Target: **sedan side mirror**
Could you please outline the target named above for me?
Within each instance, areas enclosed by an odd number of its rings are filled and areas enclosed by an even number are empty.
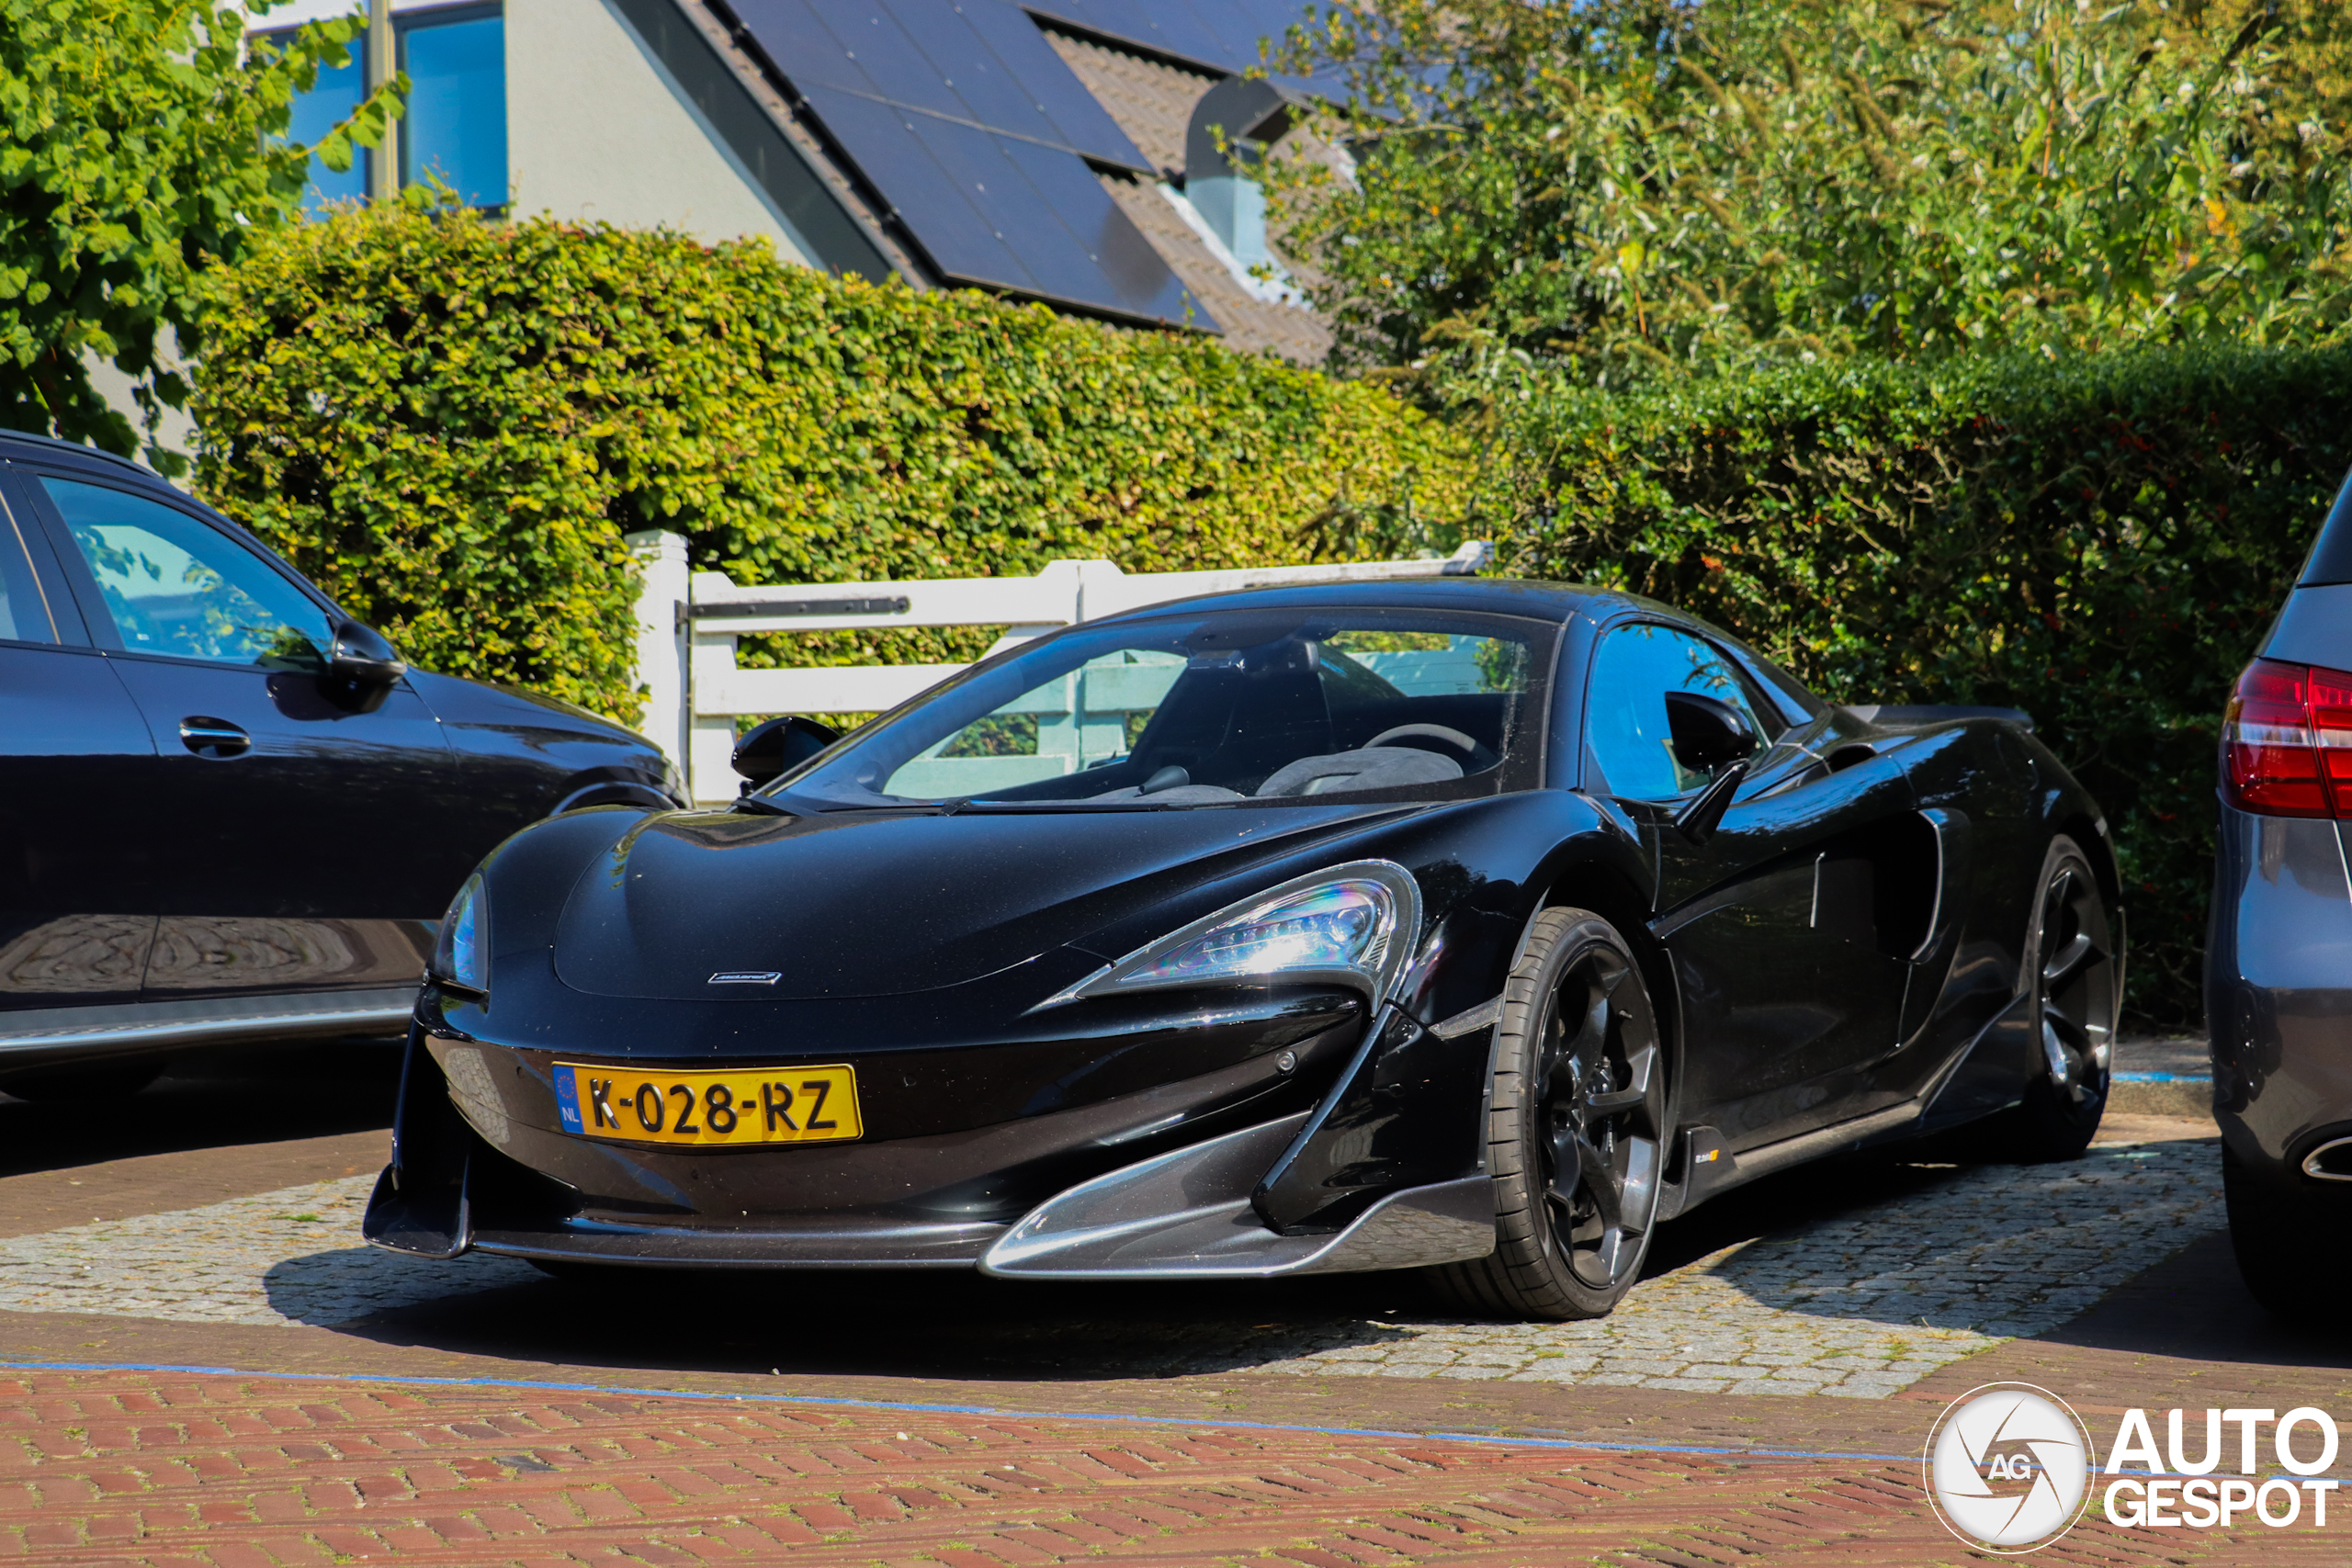
[[[1711,773],[1729,764],[1748,759],[1757,750],[1759,740],[1742,712],[1731,704],[1695,693],[1669,692],[1664,695],[1673,750],[1683,767]]]
[[[370,712],[380,706],[392,685],[407,673],[408,666],[382,634],[356,620],[344,620],[335,628],[323,682],[332,700],[358,712]]]
[[[337,626],[329,658],[329,669],[336,675],[365,684],[388,685],[402,677],[409,667],[385,637],[374,629],[356,620],[346,620]]]
[[[733,750],[729,765],[746,780],[743,792],[763,785],[841,739],[841,732],[807,716],[792,715],[765,721],[742,736]]]

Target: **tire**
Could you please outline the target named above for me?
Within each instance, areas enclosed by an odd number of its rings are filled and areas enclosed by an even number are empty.
[[[2352,1288],[2352,1261],[2340,1256],[2335,1242],[2352,1215],[2352,1195],[2308,1190],[2288,1181],[2264,1180],[2224,1142],[2222,1150],[2223,1190],[2232,1245],[2241,1276],[2255,1300],[2276,1316],[2296,1323],[2340,1324],[2347,1290]]]
[[[2113,1041],[2120,1007],[2120,960],[2107,899],[2087,858],[2071,836],[2055,836],[2045,855],[2025,940],[2023,978],[2030,992],[2030,1017],[2040,1049],[2019,1103],[1988,1119],[1966,1143],[1984,1157],[2027,1164],[2063,1162],[2081,1157],[2099,1128],[2109,1093]]]
[[[1498,1247],[1488,1258],[1431,1270],[1442,1292],[1472,1312],[1540,1321],[1599,1318],[1610,1313],[1637,1280],[1651,1240],[1671,1127],[1666,1053],[1637,961],[1613,926],[1590,911],[1559,907],[1538,915],[1527,949],[1507,982],[1498,1032],[1488,1122],[1487,1165],[1496,1187]]]

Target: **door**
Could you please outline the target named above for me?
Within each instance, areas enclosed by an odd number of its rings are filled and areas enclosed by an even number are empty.
[[[157,922],[146,840],[123,828],[135,818],[137,775],[153,765],[153,750],[143,718],[107,660],[86,643],[80,615],[48,555],[46,536],[23,525],[24,508],[0,479],[0,1034],[9,1011],[136,1001]],[[34,570],[36,554],[49,570]]]
[[[1921,829],[1899,763],[1857,750],[1834,772],[1722,652],[1699,637],[1667,625],[1635,624],[1609,631],[1597,649],[1587,699],[1587,784],[1627,802],[1653,836],[1660,886],[1653,929],[1670,954],[1681,991],[1685,1047],[1680,1117],[1718,1128],[1736,1151],[1858,1114],[1868,1066],[1894,1050],[1908,969],[1900,899],[1909,885],[1891,865],[1912,849],[1907,835]],[[1672,818],[1713,776],[1685,765],[1674,751],[1664,698],[1669,691],[1695,692],[1735,705],[1768,744],[1714,834],[1694,845],[1671,826]]]
[[[157,932],[142,990],[148,999],[400,985],[417,978],[431,927],[471,865],[447,822],[460,808],[456,759],[434,716],[403,682],[372,707],[354,704],[324,671],[333,632],[331,613],[279,567],[190,509],[88,478],[38,475],[56,547],[95,639],[141,713],[153,749],[136,821],[152,844]]]

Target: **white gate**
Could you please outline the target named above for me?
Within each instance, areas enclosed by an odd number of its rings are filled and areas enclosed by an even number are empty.
[[[729,764],[740,716],[810,713],[875,712],[891,708],[966,668],[959,664],[741,669],[735,660],[741,635],[857,628],[1005,626],[990,654],[1057,627],[1192,595],[1287,584],[1393,580],[1476,573],[1492,555],[1487,542],[1471,542],[1447,558],[1129,575],[1109,560],[1055,560],[1035,576],[745,586],[718,572],[689,572],[684,537],[662,531],[628,535],[642,572],[637,647],[639,682],[650,692],[642,729],[680,768],[696,803],[721,803],[737,795],[739,781]],[[1041,746],[1047,729],[1068,732],[1074,755],[1098,710],[1104,723],[1136,705],[1134,694],[1089,677],[1050,715],[1041,714]]]

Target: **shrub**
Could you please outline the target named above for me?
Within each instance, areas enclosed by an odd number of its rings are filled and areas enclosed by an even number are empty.
[[[2108,810],[2132,910],[2132,1002],[2139,1017],[2171,1028],[2199,1017],[2199,962],[2211,876],[2215,744],[2230,686],[2288,590],[2352,455],[2352,350],[2276,351],[2211,346],[2081,359],[1984,358],[1928,372],[1866,363],[1775,372],[1629,398],[1530,387],[1530,400],[1499,400],[1528,519],[1508,548],[1518,571],[1607,581],[1675,604],[1738,631],[1836,700],[2018,705]]]
[[[275,240],[228,277],[198,387],[199,488],[427,667],[533,687],[625,718],[638,710],[630,667],[632,581],[622,534],[655,525],[686,535],[694,564],[751,581],[796,582],[1032,572],[1054,557],[1104,557],[1134,571],[1351,557],[1397,548],[1428,517],[1464,506],[1474,469],[1458,437],[1384,393],[1178,333],[1126,333],[969,293],[924,293],[788,266],[760,242],[706,246],[680,234],[387,209],[352,210]],[[842,635],[797,651],[797,662],[842,661],[870,654],[874,639]],[[973,637],[900,637],[969,657]]]

